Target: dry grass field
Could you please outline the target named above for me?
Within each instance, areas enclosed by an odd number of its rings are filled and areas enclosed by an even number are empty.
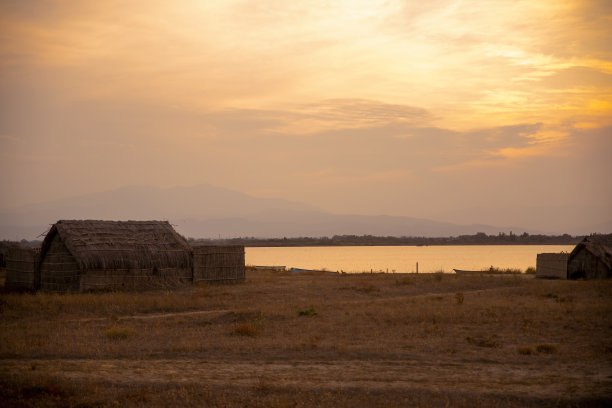
[[[364,407],[598,407],[612,406],[612,281],[558,281],[511,275],[459,276],[448,274],[375,274],[353,275],[303,274],[248,270],[244,285],[191,287],[179,290],[138,293],[38,294],[0,294],[0,400],[3,406],[76,407],[199,406],[309,407],[316,406]]]

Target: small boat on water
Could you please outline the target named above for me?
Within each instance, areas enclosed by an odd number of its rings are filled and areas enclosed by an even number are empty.
[[[465,275],[472,274],[483,274],[488,272],[489,271],[477,270],[468,270],[452,269],[454,270],[456,274],[467,274]]]
[[[266,270],[273,270],[284,271],[286,270],[286,266],[254,266],[255,269]]]
[[[298,268],[293,268],[293,267],[289,269],[290,272],[295,273],[308,273],[327,274],[334,274],[334,275],[338,274],[338,272],[319,270],[304,269]]]

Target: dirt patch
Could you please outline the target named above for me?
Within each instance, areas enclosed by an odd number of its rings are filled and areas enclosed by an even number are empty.
[[[457,360],[426,361],[422,360],[382,361],[208,361],[186,359],[110,360],[2,360],[1,373],[22,375],[32,372],[33,367],[39,373],[70,379],[122,384],[142,384],[161,383],[168,384],[201,383],[222,385],[227,384],[254,386],[265,382],[281,388],[298,386],[303,389],[333,388],[404,389],[425,389],[500,394],[518,396],[525,394],[542,398],[581,398],[612,395],[612,368],[595,373],[587,378],[580,374],[587,367],[565,366],[563,370],[526,367],[520,364],[508,365],[480,362],[464,362]]]

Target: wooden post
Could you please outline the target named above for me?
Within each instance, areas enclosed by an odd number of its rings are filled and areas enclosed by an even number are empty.
[[[418,262],[416,262],[416,272],[418,275]]]

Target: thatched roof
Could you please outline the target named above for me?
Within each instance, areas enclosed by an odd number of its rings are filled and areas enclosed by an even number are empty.
[[[52,226],[44,239],[41,250],[41,261],[49,249],[52,241],[58,235],[76,260],[81,270],[92,269],[153,268],[187,268],[191,266],[190,255],[190,248],[186,240],[177,233],[167,221],[110,221],[88,220],[61,220]]]
[[[570,254],[568,262],[570,262],[580,251],[585,250],[589,252],[599,259],[610,269],[612,269],[612,234],[608,234],[604,235],[593,235],[585,237],[574,249]]]

